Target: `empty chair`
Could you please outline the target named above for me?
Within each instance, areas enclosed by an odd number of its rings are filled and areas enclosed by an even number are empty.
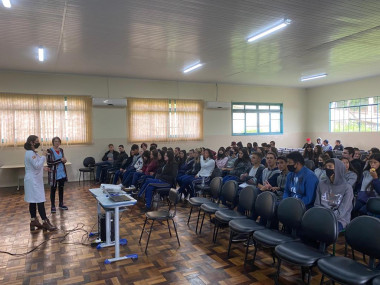
[[[366,206],[367,212],[368,213],[373,215],[380,216],[380,197],[375,197],[368,199]]]
[[[368,266],[364,265],[346,257],[338,256],[332,256],[318,260],[318,267],[322,273],[321,285],[325,276],[340,283],[356,285],[361,284],[368,284],[370,280],[379,275],[380,277],[380,271],[375,269],[375,259],[380,258],[380,240],[379,236],[380,230],[380,221],[378,218],[367,216],[362,216],[356,218],[350,222],[346,228],[345,237],[347,242],[353,249],[361,252],[364,254],[369,256],[369,262]]]
[[[90,181],[91,179],[91,173],[95,179],[95,173],[94,169],[95,165],[95,159],[92,157],[86,157],[83,162],[83,164],[84,168],[80,168],[79,171],[79,183],[81,179],[81,175],[83,174],[83,182],[84,180],[84,175],[85,173],[89,173],[90,175]]]
[[[374,278],[371,283],[371,285],[380,285],[380,276],[379,276],[375,278]]]
[[[210,199],[203,197],[193,197],[189,199],[189,203],[191,207],[190,212],[188,218],[187,224],[189,224],[192,212],[194,207],[200,207],[202,204],[210,202],[219,202],[222,186],[222,178],[220,177],[216,177],[211,180],[210,185],[210,189],[211,199]],[[199,209],[196,227],[196,234],[198,228],[200,213],[200,209]]]
[[[274,258],[274,249],[277,245],[297,240],[298,238],[298,233],[301,226],[302,218],[305,212],[305,206],[301,199],[290,197],[281,201],[278,207],[277,211],[277,215],[278,219],[282,224],[286,232],[281,232],[277,230],[268,229],[257,231],[253,233],[253,237],[255,241],[255,249],[254,254],[253,261],[254,263],[257,251],[259,244],[265,248],[270,248],[272,251],[273,260]]]
[[[258,192],[253,186],[248,186],[241,190],[239,197],[239,202],[238,206],[239,210],[244,211],[245,215],[242,214],[232,209],[223,209],[216,211],[215,216],[214,241],[216,241],[217,233],[218,235],[218,230],[221,225],[228,224],[231,220],[247,218],[247,216],[251,216],[252,218],[254,205],[257,198]]]
[[[302,279],[304,279],[306,270],[308,274],[308,280],[307,284],[310,284],[311,272],[311,268],[316,265],[317,261],[322,258],[327,257],[330,255],[326,250],[328,245],[336,242],[338,235],[338,222],[332,210],[320,207],[315,207],[306,211],[302,219],[301,226],[302,231],[301,235],[302,241],[286,242],[275,247],[275,253],[278,258],[278,267],[275,281],[278,283],[282,260],[292,264],[300,266],[302,270]]]
[[[232,242],[235,235],[246,235],[247,239],[245,255],[244,260],[244,265],[246,264],[248,253],[249,245],[249,241],[252,237],[253,233],[259,230],[263,230],[270,227],[273,217],[275,213],[275,207],[277,199],[276,195],[271,192],[267,191],[258,195],[255,203],[254,212],[254,217],[255,219],[258,215],[268,222],[265,226],[258,223],[254,220],[250,219],[237,219],[229,221],[230,232],[230,236],[227,256],[229,257]]]
[[[235,198],[237,193],[238,186],[236,181],[231,180],[229,181],[228,181],[222,186],[221,197],[223,197],[227,203],[233,204]],[[227,206],[219,203],[220,201],[216,203],[209,202],[201,205],[200,210],[203,211],[203,215],[199,233],[201,233],[206,213],[211,217],[212,214],[215,214],[216,211],[224,208],[228,208]],[[214,234],[213,236],[213,242],[214,240]]]
[[[177,191],[175,189],[171,189],[169,193],[169,209],[167,210],[161,210],[148,212],[146,213],[146,217],[140,237],[139,242],[140,245],[143,233],[145,229],[146,224],[148,220],[152,220],[151,225],[148,235],[148,238],[145,250],[145,253],[147,253],[147,250],[154,223],[156,221],[161,221],[166,220],[167,223],[170,236],[172,236],[171,233],[170,227],[169,220],[172,220],[176,235],[179,247],[180,243],[176,227],[174,220],[174,218],[176,215],[176,206],[178,202],[179,198]],[[172,206],[174,206],[174,211],[170,211]]]

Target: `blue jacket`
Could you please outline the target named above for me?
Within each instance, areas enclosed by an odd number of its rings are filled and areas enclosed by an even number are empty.
[[[316,189],[319,181],[315,174],[311,170],[304,166],[303,166],[298,173],[293,172],[289,172],[287,176],[286,186],[285,186],[283,198],[291,197],[295,197],[301,199],[304,203],[307,210],[312,207],[314,203],[316,194]]]

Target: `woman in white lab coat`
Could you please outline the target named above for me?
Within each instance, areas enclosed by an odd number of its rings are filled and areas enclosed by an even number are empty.
[[[56,230],[56,227],[50,223],[49,219],[46,217],[46,213],[44,203],[46,201],[44,188],[43,177],[44,164],[46,159],[46,151],[43,151],[43,156],[41,156],[36,152],[40,145],[39,138],[34,135],[30,135],[24,145],[26,151],[25,156],[25,172],[24,183],[25,201],[29,203],[29,209],[31,217],[30,230],[40,229],[42,228],[47,230],[52,231]],[[37,212],[37,208],[43,222],[42,225],[36,216]]]

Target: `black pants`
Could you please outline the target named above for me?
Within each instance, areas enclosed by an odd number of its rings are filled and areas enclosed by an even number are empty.
[[[46,214],[44,204],[44,202],[40,202],[42,203],[29,203],[29,210],[31,217],[32,218],[36,218],[37,210],[37,205],[38,207],[38,211],[42,220],[46,220]]]
[[[59,206],[62,206],[63,204],[63,200],[64,186],[65,178],[63,178],[56,181],[56,185],[58,185],[59,201]],[[52,185],[50,195],[51,203],[51,207],[55,207],[55,198],[56,188],[58,187],[53,187]]]

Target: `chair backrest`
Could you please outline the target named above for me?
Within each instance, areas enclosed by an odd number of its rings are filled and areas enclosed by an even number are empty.
[[[264,192],[260,193],[257,197],[255,204],[255,213],[258,217],[259,216],[267,221],[267,225],[265,226],[269,227],[273,218],[275,214],[275,208],[277,199],[276,195],[273,192],[267,191]]]
[[[375,217],[367,216],[361,216],[354,219],[350,222],[346,228],[345,237],[347,242],[353,249],[361,252],[365,254],[370,256],[370,266],[373,268],[373,258],[380,258],[380,239],[379,235],[380,231],[380,219]],[[371,265],[371,258],[372,259],[372,267]]]
[[[86,157],[83,162],[84,167],[90,167],[95,166],[95,159],[92,157]]]
[[[338,235],[338,223],[336,217],[331,209],[320,207],[313,207],[306,211],[303,216],[301,225],[302,229],[302,238],[308,241],[313,242],[320,242],[320,251],[325,252],[326,246],[332,244],[336,242]]]
[[[222,186],[222,194],[220,194],[224,197],[225,201],[231,203],[229,204],[233,204],[236,196],[237,195],[238,185],[236,181],[232,180],[228,181]]]
[[[212,198],[216,201],[219,200],[220,194],[221,196],[222,182],[222,178],[220,177],[215,177],[211,180],[210,185],[210,190]]]
[[[368,212],[375,215],[380,215],[380,197],[375,197],[368,199],[366,206],[367,212]]]
[[[254,186],[248,186],[241,190],[241,191],[239,195],[239,205],[242,209],[246,211],[252,212],[254,211],[254,207],[258,194]]]
[[[175,217],[176,213],[176,206],[179,201],[180,198],[176,189],[170,189],[168,198],[169,200],[169,207],[170,217]],[[170,212],[171,206],[174,206],[174,212]]]
[[[278,220],[287,228],[292,230],[292,235],[295,235],[297,230],[301,227],[302,218],[306,210],[303,202],[299,199],[293,197],[289,197],[282,200],[279,205],[277,211]]]

